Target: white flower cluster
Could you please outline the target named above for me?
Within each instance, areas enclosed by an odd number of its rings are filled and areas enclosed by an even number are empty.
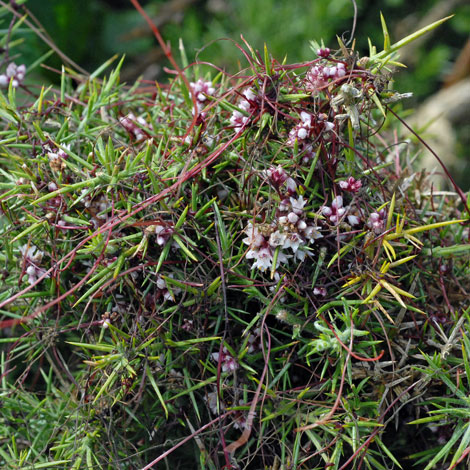
[[[339,195],[334,198],[331,203],[331,206],[324,206],[322,210],[322,214],[326,216],[332,224],[336,225],[346,216],[348,223],[353,226],[360,224],[361,220],[360,216],[361,214],[360,210],[353,212],[350,206],[343,207],[343,197]]]
[[[254,92],[252,88],[249,88],[242,93],[243,97],[241,101],[238,105],[238,107],[247,113],[253,114],[254,109],[255,111],[258,106],[259,99]],[[248,122],[250,118],[243,113],[237,110],[234,110],[230,119],[230,122],[236,131],[242,128]]]
[[[299,142],[304,140],[310,137],[312,130],[314,122],[313,116],[306,112],[302,111],[300,114],[301,121],[290,131],[287,143],[292,146],[294,145],[296,140]]]
[[[223,372],[232,372],[237,369],[238,369],[239,365],[235,358],[233,357],[225,346],[223,346],[221,353],[217,352],[211,354],[211,358],[216,362],[221,362],[221,368]]]
[[[344,190],[349,192],[356,193],[359,191],[362,186],[362,184],[361,180],[356,180],[354,177],[350,176],[347,180],[339,182],[339,186]]]
[[[134,135],[136,140],[140,140],[146,137],[144,130],[148,132],[148,124],[144,118],[140,116],[136,117],[133,113],[130,113],[125,116],[119,118],[120,124],[130,133]]]
[[[49,146],[46,146],[46,154],[49,159],[49,164],[52,170],[56,171],[60,171],[64,169],[66,165],[64,161],[68,158],[68,154],[60,148],[53,149]],[[63,144],[62,146],[69,150],[70,150],[71,144]]]
[[[196,98],[196,112],[204,118],[206,113],[203,113],[200,111],[203,105],[207,98],[206,94],[207,95],[211,96],[215,94],[215,89],[212,85],[212,81],[205,81],[200,79],[196,82],[191,82],[190,86]],[[193,107],[193,115],[195,111]]]
[[[304,248],[307,243],[322,237],[318,230],[317,226],[310,224],[305,220],[304,207],[306,202],[301,195],[297,198],[291,197],[281,202],[279,206],[279,214],[275,222],[269,226],[255,226],[250,221],[244,231],[247,237],[243,239],[243,243],[247,244],[250,248],[246,255],[246,259],[255,259],[252,268],[257,268],[263,272],[273,268],[273,263],[275,256],[276,248],[280,248],[277,254],[275,269],[279,267],[280,263],[287,263],[292,256],[286,254],[281,250],[292,249],[294,259],[302,260],[305,258],[306,252]]]
[[[379,210],[381,211],[371,213],[368,220],[367,225],[374,233],[378,235],[382,233],[385,229],[386,219],[386,211],[383,209]]]
[[[263,174],[268,177],[271,184],[279,191],[281,187],[285,182],[287,191],[290,194],[295,194],[297,187],[295,180],[289,176],[282,166],[278,165],[277,167],[271,167],[270,169],[263,171]]]
[[[173,286],[169,289],[167,284],[165,280],[161,275],[157,274],[157,278],[156,283],[157,287],[163,296],[164,300],[167,300],[175,302],[175,296],[180,294],[181,293],[181,289],[179,287]],[[171,274],[167,277],[173,278],[173,274]]]
[[[28,279],[29,284],[31,285],[35,283],[39,277],[43,275],[46,271],[46,270],[38,266],[41,262],[43,258],[44,253],[35,246],[24,245],[20,247],[20,251],[23,257],[23,262],[26,268],[25,272]],[[47,274],[46,278],[50,277]]]
[[[307,73],[305,82],[307,90],[316,93],[321,89],[328,85],[329,81],[337,80],[343,78],[346,74],[346,68],[344,63],[338,62],[331,66],[327,66],[320,64],[311,67]]]
[[[323,132],[327,133],[334,130],[335,124],[331,122],[327,121],[327,115],[323,113],[318,114],[316,117],[311,114],[303,111],[300,114],[300,121],[289,133],[287,144],[292,147],[294,146],[296,142],[299,147],[299,152],[303,154],[303,161],[308,162],[313,156],[313,147],[307,142],[311,139],[314,138]]]
[[[23,64],[18,66],[13,62],[8,65],[6,70],[4,74],[0,74],[0,86],[5,87],[9,86],[11,80],[12,83],[12,87],[17,88],[23,81],[25,76],[26,70],[26,66]]]

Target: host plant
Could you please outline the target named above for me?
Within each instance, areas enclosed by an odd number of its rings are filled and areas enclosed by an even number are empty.
[[[407,96],[393,90],[392,74],[400,47],[440,24],[442,20],[392,45],[383,18],[384,50],[362,57],[340,40],[337,51],[312,42],[312,60],[298,64],[281,63],[243,42],[234,46],[246,59],[247,68],[232,76],[210,64],[187,64],[182,46],[180,66],[161,40],[176,77],[167,84],[136,83],[131,86],[118,82],[121,62],[107,73],[113,59],[89,76],[64,66],[59,87],[39,87],[27,79],[29,71],[15,54],[16,36],[29,23],[19,2],[12,6],[1,3],[3,56],[0,79],[0,150],[1,374],[0,461],[3,469],[141,469],[160,468],[321,469],[464,468],[470,453],[469,395],[470,389],[468,200],[459,188],[436,192],[412,166],[418,150],[411,142],[396,138],[398,101]]]

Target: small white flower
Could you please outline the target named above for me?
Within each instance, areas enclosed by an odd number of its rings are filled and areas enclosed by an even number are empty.
[[[249,120],[250,119],[246,116],[245,116],[240,112],[236,110],[235,111],[234,110],[230,119],[230,123],[234,126],[235,130],[237,130],[244,126]]]
[[[256,100],[256,96],[252,88],[249,88],[242,93],[243,95],[247,100],[254,101]]]
[[[281,263],[286,264],[291,257],[291,255],[287,255],[281,251],[278,254],[277,260],[276,264],[275,269],[277,269]]]
[[[303,209],[307,201],[303,199],[303,196],[300,196],[296,199],[292,197],[291,196],[290,201],[292,208],[292,209],[296,214],[300,215],[303,213]]]
[[[264,242],[264,238],[261,234],[256,226],[253,226],[253,225],[250,221],[244,231],[247,236],[247,237],[242,240],[242,242],[248,245],[253,248],[256,248],[261,246]]]
[[[308,240],[312,241],[321,238],[323,238],[323,236],[319,231],[319,227],[313,226],[309,226],[304,230],[304,235]]]
[[[164,279],[159,275],[158,275],[157,279],[156,284],[159,289],[166,289],[166,283]]]
[[[264,273],[267,269],[271,268],[272,264],[273,257],[270,249],[266,247],[267,248],[262,248],[256,252],[256,256],[253,256],[256,260],[252,267],[253,268],[257,268]],[[278,257],[278,263],[279,261],[279,255]],[[248,254],[247,257],[248,259]]]
[[[358,216],[354,215],[348,215],[347,218],[348,221],[351,226],[354,226],[360,224],[360,219]]]
[[[26,274],[28,274],[28,276],[35,276],[36,272],[36,268],[32,266],[28,266],[28,268],[26,270]]]
[[[336,209],[341,208],[342,208],[343,204],[343,200],[342,196],[338,196],[334,198],[331,204],[332,207]]]
[[[288,192],[291,193],[291,194],[296,192],[297,186],[296,181],[289,177],[286,181],[286,184]]]
[[[302,111],[300,115],[302,122],[308,127],[310,127],[312,123],[312,115],[303,111]]]
[[[286,248],[291,248],[294,253],[296,253],[299,247],[304,244],[304,243],[301,237],[296,233],[294,232],[289,234],[286,238],[286,240],[283,246],[283,248],[288,249]]]
[[[327,292],[325,288],[323,287],[315,287],[313,291],[313,294],[316,296],[320,296],[325,297],[327,294]]]
[[[279,232],[279,230],[277,230],[270,235],[269,243],[272,247],[276,247],[284,244],[284,243],[286,239],[286,235],[283,233]]]
[[[35,283],[39,277],[45,274],[46,270],[40,267],[39,266],[43,258],[44,253],[35,246],[30,246],[24,245],[20,247],[20,251],[23,256],[23,261],[26,267],[25,272],[26,276],[28,277],[28,281],[31,285]],[[45,277],[48,278],[49,274]]]
[[[26,262],[29,263],[37,263],[39,264],[42,260],[44,253],[35,246],[32,246],[28,247],[28,245],[24,245],[19,248],[24,258],[26,258]]]

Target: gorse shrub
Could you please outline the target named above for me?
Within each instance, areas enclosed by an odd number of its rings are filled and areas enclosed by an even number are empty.
[[[168,84],[119,84],[119,66],[102,78],[111,61],[88,77],[63,68],[60,89],[35,87],[10,47],[22,16],[14,15],[2,43],[5,48],[0,93],[1,239],[2,286],[0,291],[2,362],[0,437],[0,460],[5,468],[138,469],[150,468],[343,469],[437,468],[463,468],[469,456],[469,319],[468,206],[462,191],[435,191],[412,166],[417,150],[409,141],[400,141],[386,111],[404,96],[392,89],[391,72],[398,48],[441,22],[392,45],[384,23],[385,49],[362,58],[340,41],[337,51],[313,44],[312,61],[300,64],[282,64],[243,43],[237,46],[249,66],[233,77],[211,65],[187,64],[182,50],[183,71],[175,64],[175,79]]]

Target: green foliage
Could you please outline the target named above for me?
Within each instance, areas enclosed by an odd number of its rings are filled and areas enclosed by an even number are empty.
[[[88,77],[64,66],[57,87],[34,89],[13,62],[16,33],[12,28],[0,99],[0,258],[3,284],[0,288],[1,374],[0,462],[5,468],[141,469],[162,463],[175,468],[277,468],[294,469],[406,468],[410,461],[428,470],[436,463],[451,467],[468,461],[469,341],[465,333],[469,326],[468,202],[462,192],[433,192],[424,176],[413,173],[410,157],[418,151],[412,144],[393,148],[393,126],[382,125],[388,104],[402,96],[390,89],[386,58],[395,41],[384,41],[384,49],[357,63],[341,40],[337,51],[317,50],[309,66],[279,64],[267,51],[260,57],[246,41],[232,48],[244,57],[246,68],[236,77],[196,63],[165,85],[120,84],[122,62],[108,61]],[[397,425],[405,438],[420,437],[407,446],[396,438]]]

